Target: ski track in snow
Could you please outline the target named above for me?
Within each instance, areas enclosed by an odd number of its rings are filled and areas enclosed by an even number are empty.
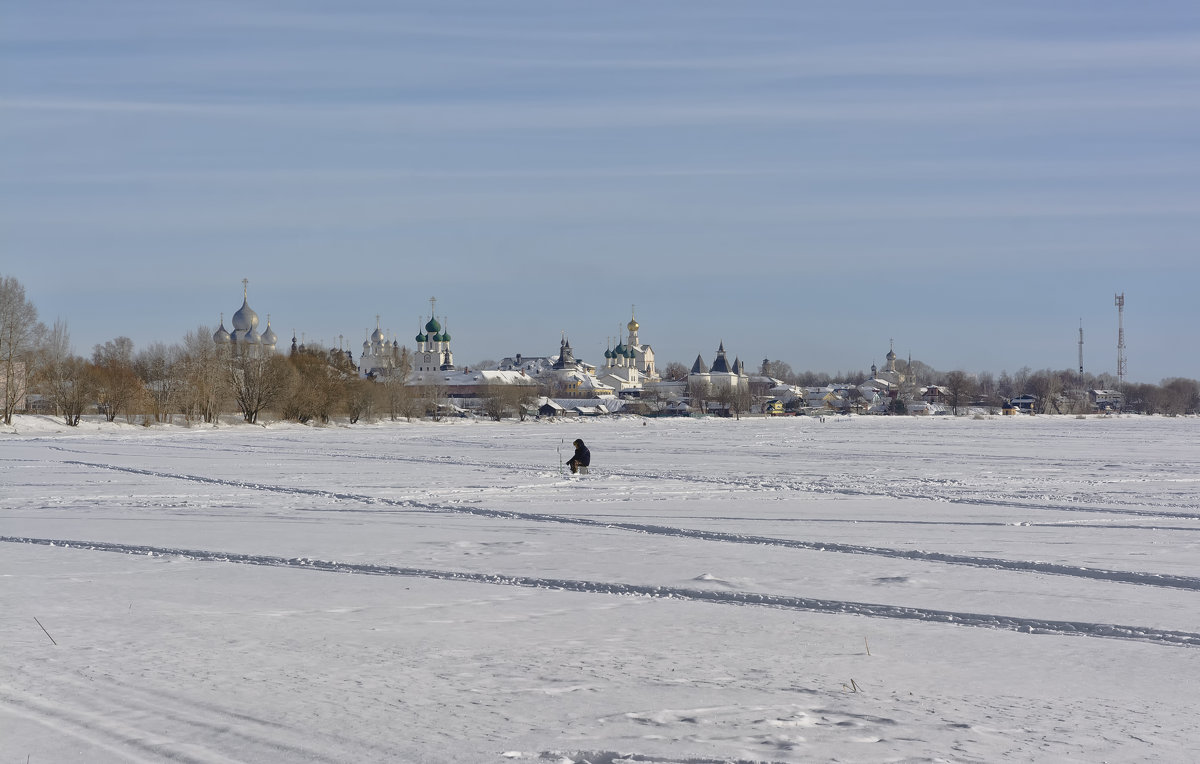
[[[1200,591],[1200,577],[1093,568],[1035,561],[1011,560],[934,552],[738,534],[641,523],[609,522],[571,516],[518,512],[424,502],[413,500],[395,500],[356,494],[242,481],[179,473],[174,473],[75,460],[64,460],[65,464],[117,471],[166,479],[175,479],[238,488],[317,497],[375,505],[385,505],[431,512],[475,515],[487,518],[556,523],[693,539],[712,542],[762,545],[849,554],[857,554],[1003,570],[1013,572],[1057,575],[1177,589]],[[356,511],[341,509],[329,511]]]
[[[355,564],[301,557],[295,558],[74,540],[0,536],[0,542],[29,544],[146,556],[171,557],[194,560],[290,568],[337,573],[409,577],[611,595],[637,596],[734,605],[765,607],[822,613],[920,621],[1048,635],[1067,635],[1127,640],[1182,647],[1200,647],[1200,633],[1166,630],[1137,626],[1024,618],[1000,615],[949,611],[891,605],[764,594],[690,589],[674,587],[452,571],[371,564]]]

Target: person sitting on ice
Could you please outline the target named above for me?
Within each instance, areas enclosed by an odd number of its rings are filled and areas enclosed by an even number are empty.
[[[587,468],[590,464],[590,451],[581,439],[576,439],[573,443],[575,450],[574,455],[565,463],[570,467],[572,474],[578,473],[580,467]]]

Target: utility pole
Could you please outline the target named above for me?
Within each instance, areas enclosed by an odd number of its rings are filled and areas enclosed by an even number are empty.
[[[1084,387],[1083,383],[1084,365],[1083,355],[1084,337],[1082,323],[1082,318],[1080,321],[1078,347],[1079,379],[1079,384],[1081,391]]]
[[[1125,380],[1126,370],[1126,348],[1123,329],[1123,310],[1125,302],[1124,292],[1114,295],[1115,306],[1118,308],[1118,333],[1117,356],[1117,371],[1118,389],[1123,389]]]

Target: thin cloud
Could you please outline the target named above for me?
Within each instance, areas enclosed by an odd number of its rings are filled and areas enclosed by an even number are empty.
[[[186,115],[217,119],[248,118],[277,121],[305,120],[308,125],[357,120],[357,130],[436,131],[538,130],[743,125],[775,126],[820,123],[944,123],[949,120],[965,122],[1024,116],[1065,116],[1087,121],[1094,112],[1196,111],[1199,107],[1190,103],[1190,90],[1182,86],[1112,93],[1042,94],[1037,95],[1011,94],[900,98],[879,93],[861,93],[845,101],[815,99],[799,103],[773,102],[770,98],[662,101],[627,99],[481,102],[389,104],[385,103],[225,102],[220,101],[124,100],[77,98],[0,98],[0,111]]]

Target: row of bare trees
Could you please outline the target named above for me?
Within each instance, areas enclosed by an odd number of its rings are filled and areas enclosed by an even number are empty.
[[[998,376],[988,372],[973,374],[960,370],[941,372],[917,360],[897,361],[896,368],[906,379],[900,398],[917,399],[923,387],[936,386],[944,389],[946,403],[957,415],[971,405],[998,409],[1008,400],[1026,394],[1035,397],[1034,412],[1049,414],[1085,413],[1095,409],[1087,394],[1091,390],[1114,390],[1118,388],[1118,380],[1111,374],[1081,374],[1074,370],[1032,369],[1024,367],[1012,373],[1003,370]],[[1200,381],[1184,378],[1167,378],[1158,385],[1143,383],[1128,383],[1119,387],[1125,398],[1124,412],[1169,415],[1200,412]],[[766,361],[760,374],[797,386],[818,387],[833,383],[859,384],[870,378],[866,372],[828,374],[809,372],[795,373],[788,364],[780,361]],[[688,368],[676,361],[664,365],[663,378],[670,380],[688,380]],[[693,406],[702,408],[715,399],[710,390],[689,385]],[[750,391],[756,399],[764,397],[766,391],[754,389],[753,381]]]
[[[755,399],[755,394],[748,385],[732,384],[714,384],[704,381],[693,381],[688,384],[689,403],[693,411],[707,413],[715,407],[710,404],[716,404],[715,409],[719,412],[737,419],[750,411]]]
[[[1003,371],[997,379],[988,374],[971,375],[961,371],[954,371],[935,377],[936,383],[947,388],[949,405],[956,409],[969,405],[999,406],[1005,401],[1024,394],[1034,396],[1033,411],[1044,414],[1078,414],[1093,411],[1094,406],[1088,394],[1089,390],[1114,390],[1118,387],[1116,379],[1110,375],[1080,375],[1077,371],[1044,369],[1035,371],[1024,368],[1011,375]],[[1175,415],[1187,413],[1200,413],[1200,381],[1183,378],[1169,378],[1158,385],[1141,383],[1126,384],[1120,388],[1125,397],[1124,412]]]
[[[272,354],[238,354],[214,344],[208,327],[200,327],[177,345],[154,344],[134,354],[132,341],[124,336],[95,347],[91,360],[71,355],[65,328],[58,325],[49,334],[51,341],[37,354],[29,384],[67,424],[77,424],[81,415],[93,406],[111,422],[120,416],[131,422],[140,416],[144,422],[169,422],[179,415],[189,422],[214,423],[221,413],[236,410],[246,422],[256,423],[265,410],[299,422],[328,422],[335,416],[346,416],[353,422],[385,412],[393,418],[423,414],[418,393],[399,383],[407,369],[398,368],[396,377],[381,381],[361,379],[355,366],[342,352],[313,348],[287,356]]]
[[[435,381],[422,385],[405,384],[413,366],[410,351],[402,347],[395,368],[377,378],[364,378],[345,352],[311,346],[290,355],[248,353],[240,355],[212,342],[210,327],[200,327],[177,345],[154,344],[136,353],[130,338],[120,337],[95,347],[90,360],[72,354],[66,326],[60,323],[40,334],[40,345],[28,358],[37,359],[28,389],[42,395],[52,410],[72,426],[93,406],[110,421],[122,416],[128,421],[169,422],[179,415],[189,422],[214,423],[221,413],[236,410],[247,423],[256,423],[265,411],[300,423],[325,423],[342,416],[352,423],[386,416],[392,420],[428,417],[441,420],[451,408],[446,385]],[[490,385],[479,392],[479,404],[487,415],[499,420],[510,415],[524,420],[539,391],[536,386]]]
[[[536,386],[530,385],[492,384],[487,386],[480,392],[479,399],[481,409],[485,415],[497,422],[511,416],[523,421],[526,419],[530,406],[536,402],[539,392]]]
[[[324,422],[341,415],[353,422],[385,416],[391,419],[440,418],[449,410],[446,387],[436,382],[420,386],[404,384],[413,365],[409,349],[403,348],[392,374],[365,381],[342,351],[311,348],[289,355],[236,355],[213,342],[210,327],[200,327],[177,344],[154,343],[137,351],[129,337],[118,337],[95,347],[89,359],[73,354],[65,321],[45,326],[16,278],[0,276],[0,421],[8,425],[29,394],[40,394],[51,409],[73,425],[93,406],[111,422],[118,417],[165,423],[180,415],[187,421],[214,423],[221,413],[237,410],[246,422],[256,422],[265,410],[299,422]],[[1000,406],[1003,401],[1025,393],[1035,396],[1037,413],[1076,413],[1089,408],[1083,390],[1117,388],[1117,381],[1110,375],[1081,375],[1073,371],[1023,368],[1012,374],[939,372],[918,361],[897,361],[897,368],[907,379],[902,397],[914,397],[921,386],[936,385],[946,388],[948,404],[957,412],[968,405]],[[1172,377],[1158,385],[1139,383],[1123,385],[1126,411],[1153,414],[1200,413],[1200,381]],[[538,393],[556,398],[561,391],[527,385],[492,385],[478,392],[482,413],[496,420],[511,416],[523,419]],[[735,418],[749,411],[752,401],[767,394],[751,386],[691,385],[689,391],[693,408],[706,412],[712,402]],[[796,373],[783,361],[766,361],[764,375],[802,386],[819,386],[834,381],[858,383],[867,380],[866,372],[843,374]],[[687,380],[689,368],[675,361],[662,367],[664,380]]]
[[[256,422],[267,409],[294,420],[328,422],[333,416],[346,416],[353,422],[385,413],[392,418],[422,416],[431,406],[427,393],[402,384],[412,365],[407,350],[402,353],[394,375],[378,382],[359,378],[358,370],[344,353],[314,348],[288,356],[269,354],[237,354],[213,342],[211,328],[200,327],[178,344],[155,343],[137,351],[129,337],[119,337],[94,347],[90,359],[73,354],[66,322],[57,321],[50,328],[38,321],[37,312],[17,280],[6,276],[0,282],[0,421],[11,425],[13,414],[33,398],[41,409],[60,415],[67,425],[77,425],[84,414],[96,410],[111,422],[122,416],[128,421],[169,422],[179,416],[188,421],[214,423],[222,412],[237,410],[246,422]]]

